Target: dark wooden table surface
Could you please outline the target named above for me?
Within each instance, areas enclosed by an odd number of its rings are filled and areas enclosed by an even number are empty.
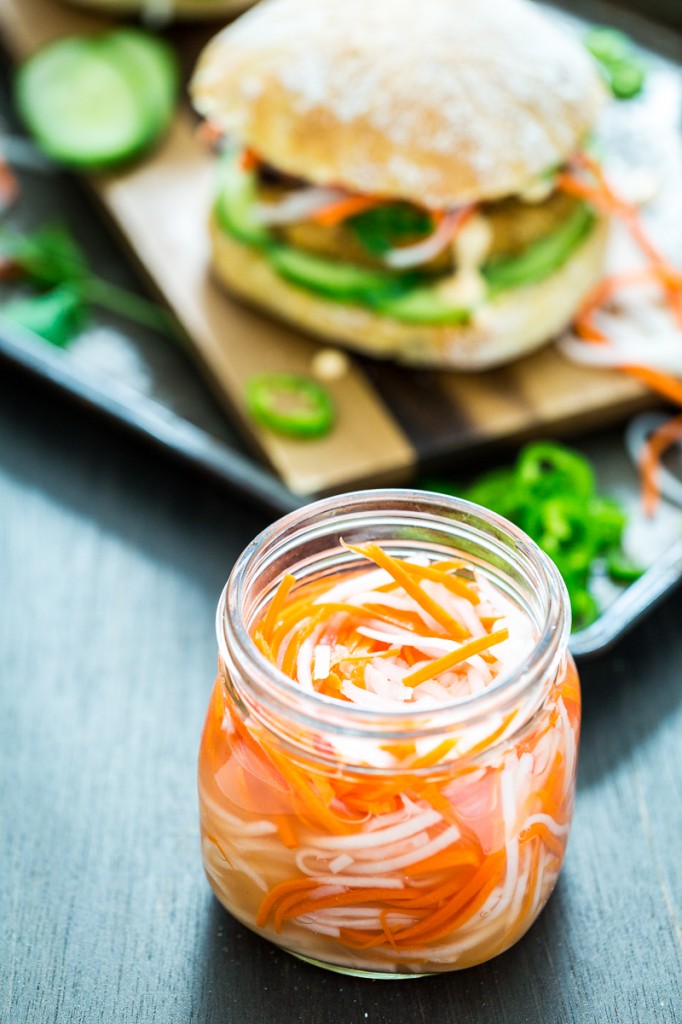
[[[237,554],[269,518],[234,493],[154,451],[4,363],[0,372],[0,1024],[185,1024],[603,1024],[671,1024],[682,1019],[682,595],[679,590],[610,654],[583,665],[584,717],[577,810],[564,872],[546,911],[524,939],[504,956],[476,970],[399,984],[345,979],[291,959],[237,925],[212,897],[200,866],[194,761],[217,658],[212,619],[217,598]],[[649,0],[649,13],[680,25],[680,0]]]
[[[213,616],[218,594],[236,555],[267,518],[228,490],[171,461],[4,365],[0,376],[0,1021],[7,1024],[177,1022],[348,1024],[553,1024],[557,1022],[669,1023],[681,1020],[682,772],[682,597],[678,592],[611,654],[583,666],[585,706],[577,812],[564,872],[551,902],[534,928],[515,948],[486,966],[450,976],[396,983],[350,980],[307,966],[277,951],[233,922],[211,897],[199,860],[194,760],[216,661]]]

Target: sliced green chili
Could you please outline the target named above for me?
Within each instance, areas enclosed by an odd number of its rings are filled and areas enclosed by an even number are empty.
[[[596,27],[586,34],[584,41],[585,46],[597,61],[603,76],[612,93],[617,99],[626,100],[638,95],[644,86],[646,72],[645,66],[638,56],[635,48],[629,37],[624,33],[608,27]]]
[[[250,378],[246,387],[246,401],[249,412],[258,423],[278,433],[297,438],[317,438],[325,435],[331,430],[336,415],[332,399],[326,388],[312,378],[292,373],[269,373],[256,375]]]
[[[533,538],[554,561],[566,584],[572,608],[574,629],[585,628],[599,616],[599,605],[589,589],[594,569],[605,561],[606,572],[617,582],[629,583],[642,573],[623,553],[621,544],[627,516],[617,500],[597,493],[594,470],[588,460],[578,452],[559,444],[543,441],[527,445],[520,453],[514,466],[485,473],[467,489],[459,489],[450,482],[427,481],[423,486],[427,489],[460,495],[509,519]]]

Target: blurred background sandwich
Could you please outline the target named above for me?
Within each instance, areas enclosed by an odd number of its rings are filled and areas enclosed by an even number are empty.
[[[232,293],[316,334],[382,358],[475,370],[511,360],[539,346],[563,329],[600,275],[608,225],[590,206],[556,188],[557,174],[587,145],[604,92],[594,64],[580,43],[534,5],[521,0],[421,0],[417,8],[412,0],[266,0],[218,35],[202,54],[191,85],[195,106],[225,140],[220,188],[211,224],[215,273]]]

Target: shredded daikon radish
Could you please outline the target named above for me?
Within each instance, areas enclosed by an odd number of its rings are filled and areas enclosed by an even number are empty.
[[[365,848],[370,848],[380,843],[384,844],[406,839],[415,834],[432,826],[442,820],[441,814],[431,808],[425,810],[414,807],[413,812],[418,812],[406,821],[391,825],[385,828],[368,831],[363,830],[358,835],[333,837],[321,836],[316,838],[315,845],[323,849],[340,849],[349,851]]]
[[[531,816],[525,820],[524,827],[526,830],[536,823],[543,824],[548,828],[551,833],[560,838],[568,834],[568,824],[561,825],[556,822],[549,814],[539,813]]]
[[[313,680],[327,679],[331,666],[331,647],[327,644],[318,644],[314,649],[313,666]]]
[[[378,569],[351,576],[332,587],[322,595],[317,597],[312,603],[316,604],[344,602],[357,593],[369,592],[379,587],[391,583],[391,578],[385,570]]]

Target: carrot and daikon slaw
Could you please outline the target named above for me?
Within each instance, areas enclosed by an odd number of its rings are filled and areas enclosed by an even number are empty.
[[[682,271],[671,263],[650,238],[637,207],[617,194],[598,160],[588,152],[581,152],[574,157],[571,165],[557,176],[557,187],[585,201],[624,226],[643,257],[642,266],[605,276],[586,297],[575,319],[574,326],[575,337],[568,336],[560,345],[567,357],[587,365],[618,368],[673,404],[682,406],[682,363],[680,359],[682,322]],[[647,289],[650,294],[660,294],[667,317],[662,310],[657,327],[657,344],[653,346],[651,337],[641,337],[636,327],[628,332],[617,317],[609,317],[606,308],[622,294],[635,289]],[[679,415],[644,444],[640,459],[644,510],[650,516],[655,511],[659,496],[657,481],[660,461],[667,448],[681,438]]]
[[[520,707],[491,715],[477,725],[439,736],[395,737],[359,747],[351,734],[331,739],[320,727],[318,758],[286,750],[260,721],[237,706],[222,674],[216,683],[202,741],[199,776],[204,864],[215,893],[240,921],[300,956],[342,969],[381,974],[431,973],[483,962],[508,947],[531,925],[552,890],[563,858],[572,811],[580,695],[574,668],[565,659],[530,721],[518,721]],[[319,698],[321,722],[325,705],[355,705],[375,712],[437,708],[486,692],[527,660],[537,638],[529,616],[479,571],[456,558],[400,557],[369,541],[348,548],[366,565],[309,581],[286,574],[250,633],[261,654],[301,689]]]

